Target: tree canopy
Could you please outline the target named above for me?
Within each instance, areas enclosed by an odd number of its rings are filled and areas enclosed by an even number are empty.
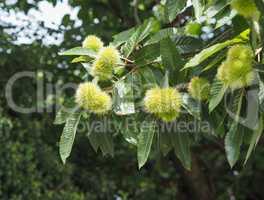
[[[264,199],[260,188],[263,180],[262,144],[263,120],[263,62],[262,58],[264,1],[260,0],[202,0],[181,1],[175,0],[135,0],[131,1],[113,0],[67,1],[72,8],[77,10],[77,17],[73,18],[67,13],[58,26],[50,27],[42,21],[29,20],[31,11],[39,8],[39,2],[22,0],[11,2],[0,2],[0,11],[2,16],[26,16],[24,23],[17,24],[0,19],[0,49],[1,85],[3,89],[0,95],[0,131],[1,135],[0,162],[0,199],[77,199],[201,199]],[[12,94],[6,93],[10,80],[18,73],[33,72],[32,76],[21,78],[12,87]],[[23,114],[10,106],[10,94],[19,107],[35,107],[34,112]],[[104,48],[96,43],[82,43],[88,35],[97,36],[104,44]],[[45,83],[43,97],[38,93],[41,80]],[[46,1],[55,6],[62,1],[53,1]],[[63,87],[70,83],[74,86],[67,89]],[[90,87],[83,83],[91,83]],[[61,108],[58,112],[58,104]]]

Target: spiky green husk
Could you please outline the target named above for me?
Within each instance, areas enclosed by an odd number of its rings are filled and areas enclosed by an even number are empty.
[[[232,89],[237,89],[245,87],[251,85],[255,77],[255,73],[254,73],[252,65],[253,61],[253,53],[251,49],[247,46],[243,45],[238,45],[230,48],[226,61],[222,63],[222,65],[218,68],[217,77],[220,80],[226,85],[230,87]]]
[[[254,56],[252,49],[249,46],[245,45],[236,45],[232,47],[231,47],[228,52],[227,57],[227,58],[231,60],[235,59],[244,60],[251,60],[255,57]]]
[[[77,90],[75,98],[79,106],[84,109],[87,110],[96,114],[103,114],[110,110],[111,109],[112,101],[110,96],[99,88],[98,86],[93,83],[89,82],[85,83],[80,84]]]
[[[195,77],[193,78],[192,78],[188,86],[188,91],[191,96],[195,99],[199,100],[200,101],[207,100],[209,96],[210,92],[210,84],[208,80],[203,78]]]
[[[158,88],[154,88],[147,91],[144,100],[144,105],[146,112],[156,115],[157,117],[166,122],[169,122],[174,120],[179,116],[182,99],[180,93],[174,88],[160,88],[156,87]]]
[[[254,0],[232,0],[231,5],[231,7],[237,11],[238,13],[239,14],[247,18],[252,18],[257,20],[259,18],[260,14],[259,10],[258,10]]]
[[[93,35],[90,35],[86,37],[82,44],[82,45],[84,48],[88,48],[93,50],[95,51],[99,51],[103,46],[104,45],[100,38],[97,37]]]
[[[111,46],[109,46],[101,49],[96,59],[93,64],[92,69],[92,75],[94,76],[98,76],[100,80],[107,80],[111,78],[115,67],[120,63],[120,55],[117,49]]]

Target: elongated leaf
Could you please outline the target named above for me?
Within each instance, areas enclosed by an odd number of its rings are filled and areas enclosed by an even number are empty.
[[[239,131],[238,126],[236,122],[233,122],[233,123],[225,138],[225,149],[228,161],[232,169],[233,167],[238,160],[239,158],[240,153],[240,149],[243,139],[243,133]]]
[[[63,52],[59,53],[59,55],[67,55],[74,56],[72,55],[79,56],[77,55],[82,56],[88,56],[92,58],[95,58],[96,54],[95,52],[87,48],[80,47],[77,47],[70,49]]]
[[[64,164],[66,163],[66,160],[70,155],[74,141],[76,132],[77,130],[77,126],[78,126],[81,114],[79,113],[73,113],[67,118],[66,123],[61,136],[59,146],[59,150],[61,158]]]
[[[148,21],[143,24],[144,25],[139,26],[129,39],[124,45],[122,48],[122,52],[124,53],[125,57],[129,57],[130,55],[133,51],[138,45],[142,40],[143,40],[149,35],[153,25],[153,21],[151,20]]]
[[[173,147],[171,143],[171,139],[169,134],[165,132],[159,132],[159,143],[160,149],[163,155],[166,156],[172,148]]]
[[[177,82],[180,82],[183,77],[182,77],[180,72],[183,62],[181,57],[175,45],[170,38],[165,38],[167,39],[162,40],[160,44],[160,50],[162,61],[163,66],[167,69],[169,70],[169,74],[172,75],[175,80],[177,80]]]
[[[75,58],[70,62],[74,63],[78,63],[81,62],[86,63],[91,61],[93,59],[91,57],[87,56],[80,56],[76,58]]]
[[[134,114],[135,112],[134,96],[133,89],[134,86],[133,81],[133,74],[131,74],[126,78],[128,79],[118,81],[115,85],[114,89],[114,110],[117,115],[127,115]]]
[[[57,113],[55,118],[54,123],[55,124],[57,125],[66,123],[67,118],[78,109],[78,107],[75,102],[74,99],[70,99],[64,103]]]
[[[165,6],[165,11],[166,17],[168,21],[168,22],[172,22],[176,17],[183,9],[186,6],[187,0],[167,0]]]
[[[231,167],[232,168],[238,160],[239,158],[240,152],[240,148],[242,144],[243,140],[243,135],[244,137],[243,130],[245,130],[238,125],[239,116],[241,111],[243,94],[242,92],[240,96],[237,96],[238,99],[239,97],[237,108],[236,116],[225,138],[225,149],[227,157],[229,164]],[[236,98],[235,100],[234,98],[234,102],[237,102]]]
[[[118,46],[124,43],[132,36],[135,31],[135,28],[130,28],[132,29],[129,29],[120,33],[117,34],[113,36],[114,40],[112,44],[116,46]]]
[[[168,28],[162,29],[153,35],[146,43],[146,45],[155,44],[153,43],[158,43],[162,40],[168,37],[172,37],[173,35],[177,33],[177,29],[175,28],[170,28],[172,27]]]
[[[194,9],[196,19],[198,19],[199,20],[203,13],[203,8],[202,1],[200,0],[192,0],[192,2]]]
[[[261,76],[258,76],[259,82],[259,91],[258,96],[260,105],[261,104],[263,104],[264,100],[264,84],[260,77]]]
[[[97,152],[99,148],[99,140],[100,134],[99,134],[96,132],[91,131],[88,135],[88,138],[91,145],[95,152]]]
[[[191,168],[191,160],[190,143],[190,139],[188,133],[184,132],[172,132],[171,134],[170,132],[171,140],[171,141],[173,145],[175,152],[176,155],[186,169],[190,170]]]
[[[69,113],[64,111],[63,109],[62,109],[58,111],[56,115],[56,117],[54,121],[54,125],[55,124],[57,125],[66,123],[67,118],[69,117]]]
[[[113,139],[111,134],[107,132],[103,132],[99,134],[99,138],[98,136],[100,146],[99,146],[104,156],[108,154],[112,156],[113,158],[114,154],[114,150]]]
[[[137,152],[138,164],[139,170],[142,166],[143,167],[147,160],[151,149],[152,144],[155,131],[155,125],[154,121],[144,121],[141,126],[141,129],[139,134],[138,137]]]
[[[134,56],[136,60],[135,59],[136,64],[138,67],[148,65],[154,62],[160,55],[160,47],[159,43],[155,43],[144,47],[138,51],[136,52]]]
[[[188,93],[184,93],[183,95],[182,93],[182,102],[183,102],[182,106],[186,109],[188,113],[194,116],[195,118],[200,119],[201,109],[201,103],[197,101],[196,101],[193,99],[191,97]]]
[[[211,112],[216,108],[223,98],[225,93],[227,89],[227,87],[220,81],[216,79],[215,79],[211,87],[209,102],[209,112]]]
[[[194,37],[182,35],[176,35],[173,39],[177,47],[177,48],[181,54],[190,53],[196,52],[201,50],[204,46],[204,45],[202,40]]]
[[[216,44],[204,50],[197,54],[190,60],[189,61],[184,67],[184,69],[191,68],[196,66],[200,64],[210,57],[214,55],[214,54],[227,47],[228,46],[238,43],[239,43],[243,40],[237,38],[236,39],[225,41],[226,42]]]
[[[223,0],[215,2],[212,6],[211,4],[209,8],[208,6],[208,9],[204,12],[205,14],[208,18],[212,18],[216,16],[217,14],[222,12],[229,4],[230,3],[229,0]]]
[[[246,164],[250,156],[257,144],[262,134],[264,128],[263,123],[263,116],[261,116],[259,120],[258,128],[255,130],[254,131],[251,137],[251,139],[249,148],[247,152],[246,158],[244,162],[244,166]]]

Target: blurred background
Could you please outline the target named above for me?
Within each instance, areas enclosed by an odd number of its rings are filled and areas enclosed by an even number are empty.
[[[75,143],[70,159],[64,167],[58,155],[58,142],[63,127],[53,125],[56,104],[64,99],[46,91],[40,100],[36,90],[39,78],[52,86],[70,82],[80,82],[79,76],[81,68],[78,64],[71,64],[68,58],[58,56],[58,52],[80,45],[87,34],[94,34],[99,36],[105,41],[111,41],[112,36],[135,25],[144,19],[153,16],[158,17],[162,7],[157,7],[159,0],[47,0],[40,1],[28,0],[0,0],[0,200],[93,200],[162,199],[166,200],[175,199],[185,200],[196,199],[211,200],[218,199],[222,200],[231,199],[235,196],[240,200],[259,200],[264,199],[264,195],[262,191],[264,179],[264,148],[260,144],[246,167],[242,167],[231,170],[227,163],[223,149],[217,144],[206,143],[193,147],[193,170],[189,172],[184,170],[173,154],[155,161],[151,161],[141,170],[137,170],[136,150],[117,137],[115,141],[115,158],[105,157],[93,151],[85,134],[78,134]],[[36,107],[42,111],[29,114],[24,114],[15,111],[7,105],[5,94],[5,87],[8,81],[17,73],[22,71],[34,72],[35,76],[22,78],[17,81],[12,89],[12,95],[16,104],[22,107]],[[65,91],[65,95],[72,93],[74,91]]]

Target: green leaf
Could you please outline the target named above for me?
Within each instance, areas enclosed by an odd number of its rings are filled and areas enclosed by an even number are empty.
[[[87,56],[80,56],[78,57],[73,59],[71,62],[72,63],[86,62],[86,63],[91,61],[92,60],[91,57]]]
[[[137,145],[137,137],[139,132],[137,116],[136,114],[132,115],[119,117],[116,119],[114,119],[115,130],[119,130],[119,131],[127,142],[134,145]]]
[[[74,141],[76,132],[77,131],[77,127],[79,123],[81,114],[79,113],[73,113],[67,118],[66,122],[63,132],[60,139],[59,146],[59,150],[61,158],[64,164],[65,164],[67,159],[70,155]]]
[[[201,2],[201,0],[192,0],[192,2],[194,9],[195,16],[197,20],[199,20],[203,13],[203,6]]]
[[[264,84],[260,77],[261,76],[258,76],[259,82],[259,93],[258,94],[259,102],[261,105],[264,101]]]
[[[70,49],[66,51],[59,53],[59,55],[64,55],[68,56],[66,55],[74,56],[72,55],[79,56],[77,55],[82,56],[88,56],[92,58],[95,58],[96,56],[96,52],[93,51],[87,48],[77,47]]]
[[[143,40],[149,35],[151,30],[153,26],[153,21],[151,20],[147,20],[143,25],[139,26],[136,30],[124,45],[121,50],[126,58],[130,56],[130,55],[142,40]]]
[[[228,0],[220,0],[222,1],[218,1],[214,3],[215,4],[209,6],[207,10],[204,12],[207,17],[208,18],[212,18],[214,17],[225,10],[228,5],[229,7],[230,1]]]
[[[216,79],[215,79],[212,84],[210,92],[209,103],[209,112],[211,112],[216,108],[223,98],[225,93],[227,89],[227,86],[226,86],[220,81]]]
[[[95,152],[97,152],[99,148],[99,139],[100,135],[96,132],[94,132],[94,131],[90,129],[88,132],[88,138],[91,145]]]
[[[181,35],[175,35],[177,36],[173,38],[173,40],[175,43],[177,47],[177,48],[181,54],[191,53],[199,51],[203,48],[204,45],[202,40],[194,37]]]
[[[171,139],[171,141],[173,145],[175,152],[176,155],[186,169],[191,170],[191,159],[190,142],[190,137],[188,133],[184,132],[172,132],[170,133]]]
[[[56,125],[58,125],[66,123],[67,118],[78,109],[78,107],[75,102],[74,99],[68,99],[62,106],[57,113],[55,118],[54,123]]]
[[[163,76],[163,80],[162,83],[163,81],[162,87],[164,88],[168,88],[169,86],[169,73],[167,69],[165,72],[164,78]]]
[[[162,40],[168,37],[172,37],[173,35],[177,33],[177,29],[175,28],[169,27],[171,28],[160,29],[162,30],[160,30],[156,33],[147,41],[145,45],[149,45],[151,44],[158,43]]]
[[[165,132],[164,133],[162,132],[157,133],[159,134],[159,143],[160,149],[163,155],[166,156],[172,148],[171,140],[169,134]]]
[[[118,46],[124,43],[132,36],[135,31],[135,28],[130,28],[132,29],[129,29],[125,31],[119,33],[113,36],[114,41],[113,42],[112,44],[115,46]]]
[[[151,64],[152,63],[160,56],[160,47],[159,43],[154,43],[156,44],[150,44],[152,45],[145,46],[138,51],[134,54],[136,66],[140,67]]]
[[[239,131],[238,126],[236,122],[233,122],[230,129],[227,134],[225,138],[225,149],[227,157],[229,164],[231,167],[232,168],[238,160],[239,158],[240,152],[240,148],[242,144],[243,139],[243,135],[242,131]]]
[[[98,137],[99,141],[99,146],[104,156],[108,154],[112,156],[113,158],[114,154],[114,147],[112,135],[108,132],[103,132],[101,133],[100,133]]]
[[[170,38],[165,38],[167,39],[162,40],[160,44],[160,50],[162,61],[164,68],[169,70],[170,76],[173,76],[176,81],[177,79],[177,82],[180,82],[182,79],[183,78],[180,72],[183,62],[181,57],[175,45]]]
[[[139,134],[138,137],[137,151],[138,165],[139,169],[143,167],[147,160],[150,152],[154,136],[156,126],[154,121],[149,121],[145,120],[141,125],[141,129]]]
[[[134,114],[135,112],[134,95],[133,90],[133,86],[134,86],[132,74],[131,74],[124,80],[119,80],[119,81],[115,83],[114,88],[114,96],[113,94],[114,100],[114,112],[118,115],[127,115]]]
[[[239,119],[242,105],[243,94],[242,91],[239,97],[238,94],[234,100],[235,104],[237,104],[237,110],[235,118],[232,123],[230,128],[225,138],[225,149],[228,161],[232,169],[239,158],[240,152],[240,148],[242,144],[243,140],[243,135],[244,137],[243,131],[244,129],[240,126],[238,124]]]
[[[157,81],[155,75],[150,67],[143,67],[145,68],[140,68],[138,71],[138,72],[142,78],[142,82],[146,85],[151,86],[149,87],[156,85],[157,85],[158,82]]]
[[[254,149],[257,145],[257,143],[258,143],[261,136],[264,128],[263,123],[263,117],[261,114],[261,117],[260,117],[258,126],[256,130],[254,130],[253,134],[252,134],[249,148],[247,152],[246,158],[244,162],[244,166],[246,164],[250,156]]]
[[[228,46],[238,43],[242,42],[242,40],[237,38],[238,39],[229,40],[222,43],[219,43],[214,45],[210,47],[205,49],[199,53],[195,55],[192,59],[187,62],[183,69],[193,68],[193,67],[197,66],[216,53],[225,48]]]
[[[183,9],[186,6],[187,0],[167,0],[165,6],[165,11],[166,17],[168,21],[168,22],[172,22],[176,17]]]
[[[64,109],[61,109],[57,112],[56,117],[54,121],[54,124],[57,125],[63,124],[67,122],[66,121],[69,115],[69,113],[64,111]]]
[[[182,106],[186,109],[188,113],[195,117],[195,118],[200,119],[201,109],[201,103],[197,101],[192,98],[191,97],[188,93],[184,93],[183,95],[182,93]]]

